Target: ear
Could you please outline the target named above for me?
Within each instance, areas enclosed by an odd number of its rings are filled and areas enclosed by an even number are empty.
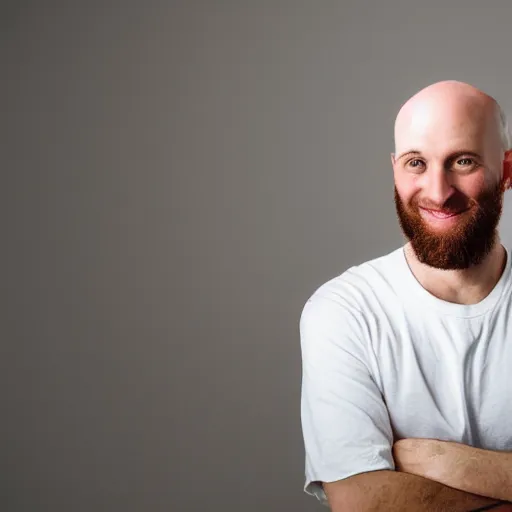
[[[507,150],[505,153],[503,163],[503,176],[502,181],[504,190],[512,188],[512,150]]]
[[[395,154],[393,153],[391,153],[391,162],[394,167],[395,164]]]

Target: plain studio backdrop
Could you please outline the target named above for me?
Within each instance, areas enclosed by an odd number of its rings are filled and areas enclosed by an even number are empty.
[[[368,2],[318,1],[131,1],[3,2],[0,13],[2,74],[2,287],[5,301],[2,310],[1,510],[8,512],[312,511],[325,509],[303,493],[304,453],[300,421],[301,366],[298,322],[305,300],[322,283],[353,265],[396,249],[403,242],[394,211],[390,157],[394,116],[403,102],[422,87],[442,79],[469,81],[497,98],[512,114],[511,1]],[[508,197],[501,230],[505,242],[511,241]]]

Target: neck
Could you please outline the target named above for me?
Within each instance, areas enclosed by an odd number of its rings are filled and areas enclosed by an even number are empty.
[[[506,262],[506,252],[498,237],[493,248],[481,264],[462,270],[442,270],[431,267],[419,261],[410,243],[405,244],[404,250],[407,262],[413,274],[418,281],[429,293],[442,300],[453,303],[466,305],[475,304],[487,297],[499,280],[504,270]]]

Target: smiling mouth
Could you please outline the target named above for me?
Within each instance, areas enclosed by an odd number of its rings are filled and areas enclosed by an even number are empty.
[[[421,210],[422,210],[429,214],[437,219],[441,219],[441,220],[455,217],[467,211],[467,209],[461,210],[456,212],[450,211],[435,210],[421,207],[420,206]]]

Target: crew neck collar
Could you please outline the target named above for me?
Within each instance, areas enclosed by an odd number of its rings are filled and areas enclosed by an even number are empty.
[[[476,317],[484,314],[495,306],[503,292],[509,277],[511,269],[511,260],[509,251],[505,246],[506,261],[504,270],[497,283],[488,295],[478,303],[474,304],[466,305],[449,302],[436,297],[425,289],[416,278],[409,265],[406,258],[404,245],[398,252],[401,266],[405,269],[403,273],[405,277],[406,290],[412,290],[416,296],[428,306],[437,310],[443,314],[464,318]]]

